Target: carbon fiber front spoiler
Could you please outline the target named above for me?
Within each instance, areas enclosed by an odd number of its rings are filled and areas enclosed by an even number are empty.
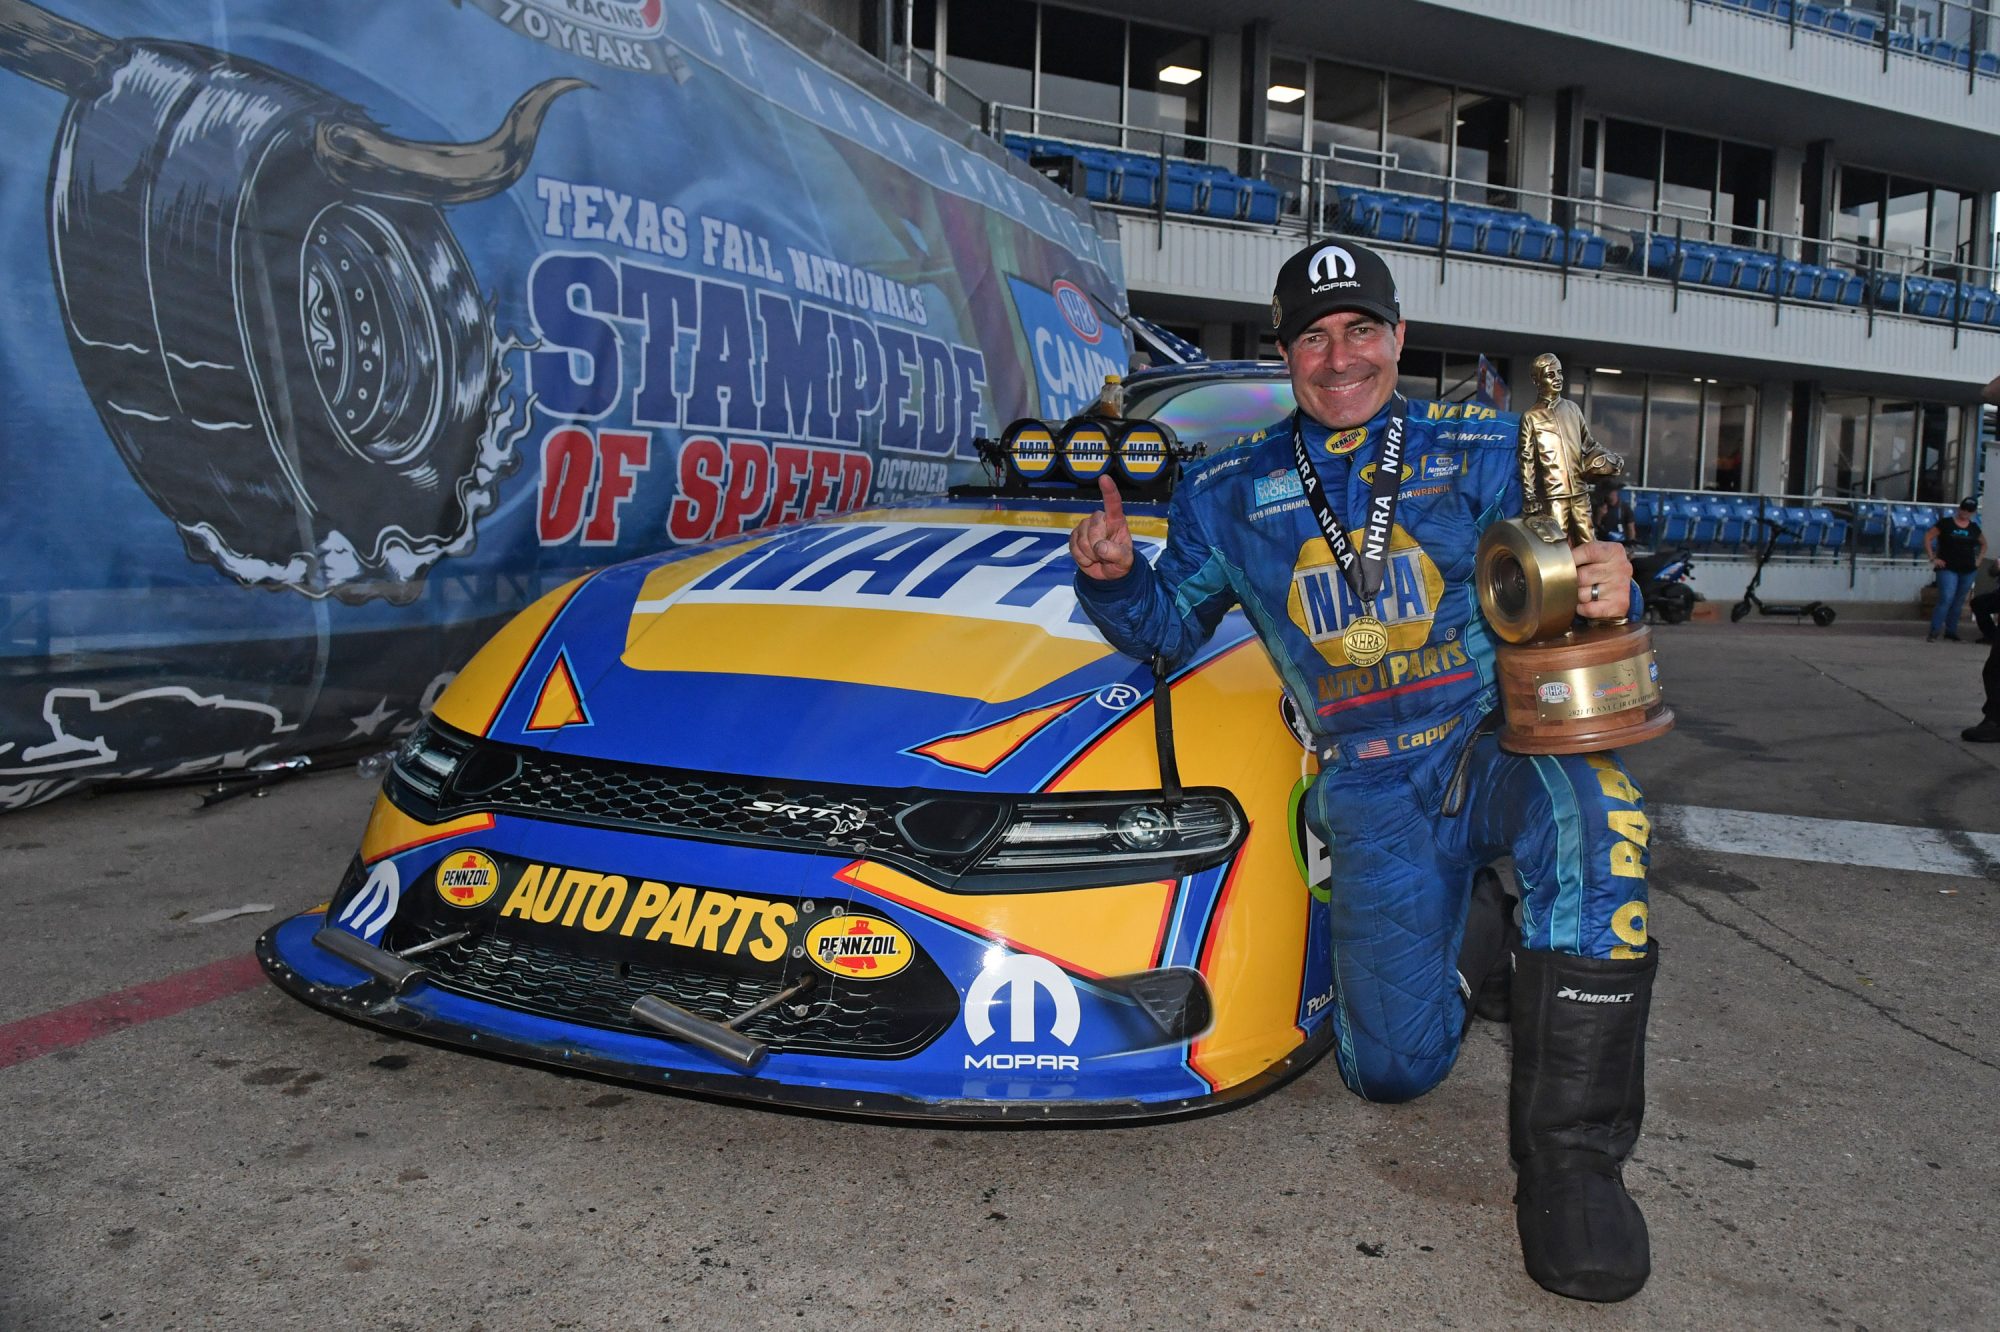
[[[1217,1093],[1155,1102],[1132,1100],[933,1100],[824,1086],[798,1084],[744,1074],[698,1072],[618,1059],[552,1042],[527,1040],[426,1013],[405,1002],[389,984],[374,979],[346,988],[318,984],[300,973],[279,953],[275,938],[289,921],[266,930],[255,947],[258,961],[275,986],[311,1006],[358,1023],[451,1047],[603,1076],[655,1090],[671,1090],[776,1107],[874,1119],[1001,1124],[1162,1121],[1195,1116],[1237,1106],[1271,1092],[1309,1069],[1332,1045],[1333,1023],[1323,1023],[1316,1035],[1262,1073]]]

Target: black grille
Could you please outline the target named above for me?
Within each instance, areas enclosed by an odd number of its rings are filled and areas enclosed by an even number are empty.
[[[897,794],[861,788],[790,787],[718,774],[642,768],[546,754],[525,753],[519,775],[490,794],[489,800],[537,812],[729,836],[732,840],[799,845],[876,857],[907,857],[911,851],[895,829],[894,818],[910,802]],[[830,811],[835,817],[754,809],[755,801],[800,810]],[[964,868],[964,856],[943,868]]]
[[[393,769],[384,789],[404,811],[427,822],[485,810],[706,839],[863,858],[900,866],[927,880],[949,885],[972,869],[1005,814],[1004,804],[970,796],[831,784],[808,784],[632,764],[518,748],[489,742],[475,742],[471,759],[440,797],[419,789]],[[906,840],[896,820],[920,805],[926,846]]]
[[[622,1031],[659,1035],[631,1018],[630,1005],[643,994],[653,994],[700,1015],[722,1022],[799,978],[735,976],[689,968],[591,958],[485,934],[416,955],[430,983],[469,997],[549,1017]],[[949,1027],[958,1013],[955,991],[933,962],[919,954],[904,972],[881,982],[857,983],[818,973],[816,985],[797,1000],[761,1014],[738,1029],[780,1052],[836,1054],[849,1057],[900,1058],[923,1048]],[[429,930],[409,929],[399,919],[387,942],[392,951],[420,941]]]

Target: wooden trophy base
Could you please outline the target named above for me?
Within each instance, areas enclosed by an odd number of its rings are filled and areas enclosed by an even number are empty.
[[[1525,644],[1498,644],[1497,665],[1504,724],[1498,736],[1502,749],[1527,754],[1585,753],[1622,747],[1659,736],[1672,728],[1675,716],[1663,701],[1648,627],[1643,624],[1618,624],[1575,630],[1560,638]]]

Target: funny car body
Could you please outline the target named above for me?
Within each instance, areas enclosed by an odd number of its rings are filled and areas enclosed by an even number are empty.
[[[1152,668],[1113,652],[1076,608],[1066,538],[1087,503],[982,497],[905,510],[863,512],[609,568],[550,592],[477,653],[395,757],[355,858],[328,904],[275,926],[258,945],[268,975],[305,1002],[364,1022],[460,1046],[668,1087],[855,1114],[978,1119],[1134,1118],[1195,1110],[1245,1097],[1303,1069],[1331,1040],[1325,893],[1298,811],[1308,763],[1274,673],[1240,611],[1168,679],[1169,737]],[[1136,539],[1156,549],[1165,535],[1161,508],[1132,508]]]

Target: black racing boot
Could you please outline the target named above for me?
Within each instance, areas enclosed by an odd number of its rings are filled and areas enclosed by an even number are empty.
[[[1650,1272],[1649,1239],[1644,1217],[1623,1186],[1621,1167],[1637,1140],[1644,1111],[1644,1041],[1659,945],[1655,939],[1643,959],[1596,959],[1543,951],[1517,951],[1512,992],[1513,1059],[1510,1098],[1510,1151],[1518,1173],[1515,1203],[1524,1264],[1529,1275],[1551,1292],[1592,1302],[1622,1300],[1640,1291]]]
[[[1489,1021],[1506,1022],[1509,1016],[1513,950],[1520,942],[1513,914],[1513,901],[1505,892],[1500,875],[1488,866],[1476,871],[1458,962],[1460,982],[1468,1004],[1468,1023],[1474,1015]]]

